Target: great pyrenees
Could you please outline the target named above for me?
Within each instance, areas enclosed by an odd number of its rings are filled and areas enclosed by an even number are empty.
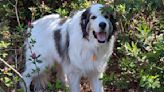
[[[114,38],[115,25],[113,17],[111,14],[102,14],[102,8],[106,6],[99,4],[93,4],[88,8],[77,12],[72,16],[68,18],[62,18],[57,14],[53,14],[45,16],[37,20],[32,23],[33,28],[31,30],[29,27],[28,31],[31,31],[31,36],[27,39],[26,44],[26,54],[25,52],[26,60],[26,66],[25,70],[22,74],[24,80],[26,84],[26,88],[21,81],[22,88],[26,89],[27,87],[27,92],[30,92],[30,85],[32,81],[34,81],[34,85],[36,89],[41,85],[45,87],[47,82],[45,80],[47,76],[49,70],[55,63],[57,68],[59,67],[58,71],[58,75],[62,77],[62,81],[67,81],[70,88],[70,92],[80,92],[80,81],[81,77],[87,77],[91,83],[93,92],[104,92],[103,87],[101,80],[99,80],[102,74],[105,70],[110,56],[112,55],[114,44],[115,36]],[[32,38],[35,42],[32,47],[30,44]],[[30,59],[35,59],[35,56],[40,62],[35,62]],[[38,69],[38,72],[34,71]]]

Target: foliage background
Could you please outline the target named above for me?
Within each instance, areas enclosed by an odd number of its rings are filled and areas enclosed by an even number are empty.
[[[17,70],[17,71],[22,72],[24,67],[23,54],[23,41],[27,38],[27,34],[25,29],[29,26],[31,22],[45,15],[53,13],[59,13],[62,17],[70,15],[72,11],[75,11],[87,7],[94,2],[97,2],[105,4],[109,4],[113,7],[116,20],[117,20],[117,40],[115,44],[116,45],[114,51],[112,58],[109,62],[109,67],[104,75],[102,79],[105,87],[106,92],[124,92],[122,91],[137,92],[149,91],[156,92],[164,92],[164,11],[164,0],[93,0],[32,0],[0,0],[0,57]],[[22,92],[18,85],[19,78],[18,75],[9,68],[2,62],[0,62],[0,92]],[[62,86],[59,80],[52,77],[52,79],[49,83],[47,90],[52,91],[60,91],[58,90],[67,91]],[[81,90],[86,92],[90,89],[86,83],[81,84],[86,87]]]

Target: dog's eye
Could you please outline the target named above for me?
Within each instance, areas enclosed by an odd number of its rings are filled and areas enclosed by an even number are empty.
[[[109,19],[108,15],[103,16],[107,19],[108,17]]]
[[[94,16],[91,16],[91,19],[96,19],[98,17]]]

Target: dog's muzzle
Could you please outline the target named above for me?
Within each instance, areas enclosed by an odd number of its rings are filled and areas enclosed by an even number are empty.
[[[93,31],[94,38],[95,37],[98,41],[100,43],[105,43],[106,39],[107,39],[106,32],[97,32]]]

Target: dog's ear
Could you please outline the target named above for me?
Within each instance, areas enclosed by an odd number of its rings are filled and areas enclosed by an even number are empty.
[[[82,13],[81,18],[81,28],[83,33],[83,37],[87,39],[88,34],[87,27],[88,22],[89,24],[90,12],[90,8],[87,9]]]
[[[116,25],[116,19],[115,19],[113,14],[110,14],[109,17],[110,22],[112,23],[113,29],[112,33],[109,34],[111,35],[109,35],[107,40],[108,42],[113,34],[114,36],[115,31],[117,30]]]
[[[116,30],[116,19],[115,19],[113,14],[111,14],[110,17],[110,22],[112,23],[113,29],[113,34]]]

